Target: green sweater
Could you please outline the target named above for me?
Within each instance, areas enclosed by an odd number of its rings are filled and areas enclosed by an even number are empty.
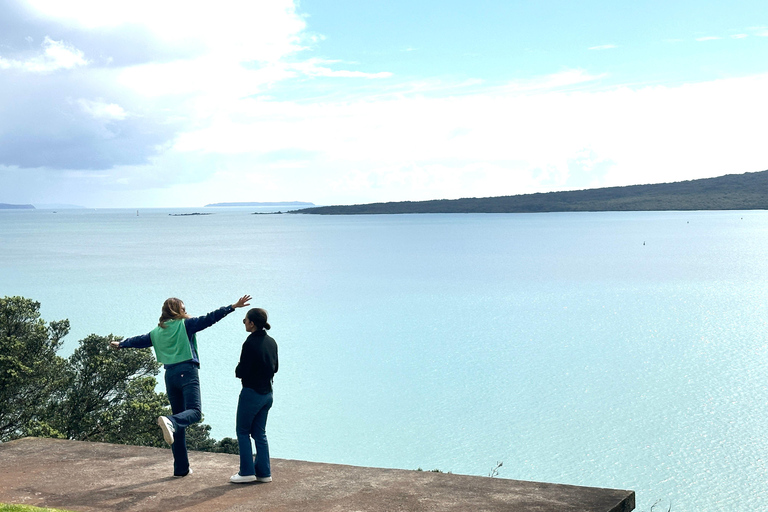
[[[156,356],[157,360],[162,363],[167,365],[192,360],[193,356],[189,338],[186,330],[183,318],[178,320],[170,320],[165,322],[165,329],[158,326],[149,333]],[[191,341],[196,353],[198,352],[196,337],[194,334]]]

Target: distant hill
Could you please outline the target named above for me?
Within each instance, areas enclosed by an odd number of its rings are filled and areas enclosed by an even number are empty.
[[[35,209],[34,205],[28,204],[21,205],[17,204],[14,204],[0,203],[0,209]]]
[[[273,207],[288,206],[292,207],[303,206],[314,206],[314,203],[297,201],[290,202],[229,202],[208,204],[204,207],[228,207],[232,206],[253,207]]]
[[[69,204],[63,203],[41,203],[34,206],[38,209],[85,209],[86,207],[78,205]]]
[[[678,210],[743,210],[768,209],[768,171],[727,175],[720,177],[670,183],[616,187],[495,197],[377,203],[341,206],[326,206],[296,210],[289,213],[341,215],[348,214],[460,213],[520,213],[598,211],[655,211]]]

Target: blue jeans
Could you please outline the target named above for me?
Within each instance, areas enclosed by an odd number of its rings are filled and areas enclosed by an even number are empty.
[[[199,376],[197,364],[191,363],[180,363],[165,369],[165,377],[166,391],[173,415],[169,417],[175,427],[174,442],[171,446],[174,459],[174,475],[181,476],[186,475],[189,470],[189,463],[185,437],[185,429],[189,426],[200,421],[202,417]]]
[[[269,449],[266,434],[266,425],[268,413],[273,403],[273,393],[261,394],[250,388],[243,387],[239,397],[236,421],[236,431],[240,457],[240,466],[239,475],[244,476],[255,475],[259,477],[271,477],[271,470],[269,456]],[[256,461],[254,466],[254,461],[251,443],[252,436],[256,449]]]

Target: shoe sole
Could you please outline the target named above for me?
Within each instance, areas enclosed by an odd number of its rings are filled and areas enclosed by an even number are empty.
[[[230,477],[230,483],[238,484],[253,483],[257,482],[257,480],[255,477],[252,479],[244,479],[234,480]]]
[[[173,433],[165,422],[162,416],[158,418],[157,423],[161,429],[164,439],[168,445],[172,445],[174,441]]]

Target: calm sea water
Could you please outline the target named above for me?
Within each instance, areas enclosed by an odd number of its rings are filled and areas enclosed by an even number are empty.
[[[156,324],[164,298],[180,296],[192,314],[204,314],[249,292],[268,312],[282,360],[268,430],[273,457],[381,467],[434,469],[483,476],[501,461],[499,477],[636,490],[639,510],[648,510],[658,500],[675,511],[758,510],[768,501],[768,345],[766,341],[768,258],[768,212],[694,212],[359,216],[254,215],[243,209],[127,210],[0,211],[0,296],[21,295],[40,301],[46,321],[68,318],[73,326],[62,355],[67,355],[90,333],[130,336],[147,332]],[[233,437],[238,383],[233,374],[245,334],[239,310],[200,335],[204,421],[213,427],[213,438]],[[197,211],[214,213],[206,216],[169,216]]]

